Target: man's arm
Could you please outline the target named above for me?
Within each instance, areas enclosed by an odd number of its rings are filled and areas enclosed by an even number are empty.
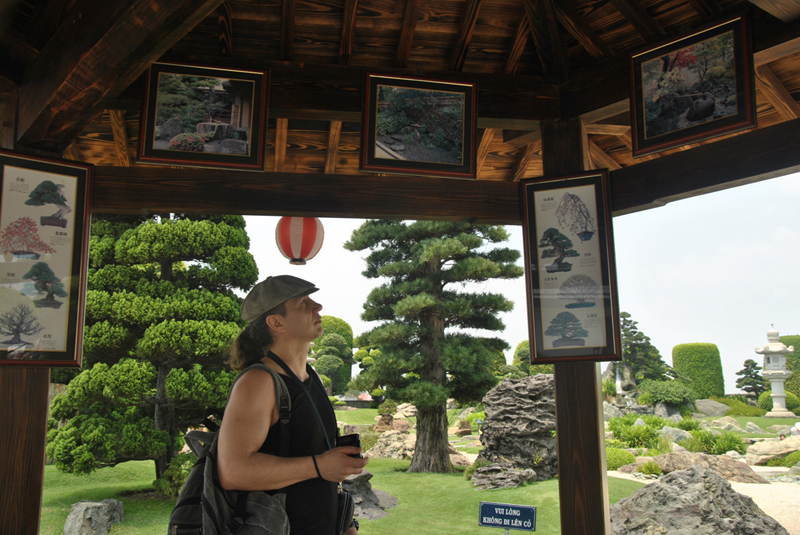
[[[270,426],[278,419],[275,396],[275,386],[272,376],[263,370],[253,370],[237,381],[225,411],[218,441],[218,473],[222,487],[229,490],[270,490],[282,488],[301,481],[318,477],[312,457],[284,458],[257,452],[267,438]],[[315,457],[321,476],[328,481],[340,482],[349,475],[360,473],[368,461],[347,456],[361,451],[357,447],[343,447],[330,450]]]

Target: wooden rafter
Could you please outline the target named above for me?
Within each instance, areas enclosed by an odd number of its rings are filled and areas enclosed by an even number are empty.
[[[603,135],[610,135],[619,136],[630,132],[631,127],[626,125],[600,124],[586,124],[585,128],[588,134]]]
[[[541,140],[541,130],[522,131],[508,130],[503,130],[503,142],[514,147],[523,147]]]
[[[560,39],[553,6],[551,0],[523,0],[523,4],[526,10],[530,24],[531,32],[544,75],[545,80],[551,83],[561,83],[567,79],[567,59],[566,52]]]
[[[74,161],[81,161],[81,154],[76,142],[72,142],[62,153],[63,158]]]
[[[342,126],[342,121],[331,121],[329,131],[325,166],[324,170],[325,174],[334,174],[335,170],[339,142]]]
[[[118,161],[120,166],[127,167],[131,166],[131,159],[128,144],[128,138],[125,120],[125,112],[120,110],[108,110],[109,118]]]
[[[628,149],[633,150],[633,144],[631,135],[629,130],[628,132],[616,135],[620,140]],[[634,159],[637,162],[641,162],[648,161],[659,158],[661,156],[657,154],[651,154],[638,157]]]
[[[33,27],[30,38],[30,45],[38,50],[43,48],[62,22],[65,15],[65,10],[68,4],[68,0],[52,0],[47,2],[40,2],[36,10],[35,15],[36,24]],[[0,14],[4,11],[0,8]],[[11,4],[16,3],[12,1]]]
[[[465,13],[462,19],[461,25],[450,56],[449,65],[449,69],[453,71],[461,71],[463,67],[468,49],[477,20],[482,0],[467,0]]]
[[[413,41],[420,8],[421,0],[406,0],[403,22],[397,49],[397,55],[395,63],[396,67],[404,68],[408,66]]]
[[[708,17],[716,13],[719,13],[722,9],[717,0],[689,0],[689,2],[693,7],[698,14],[702,17]]]
[[[519,16],[519,20],[511,46],[505,63],[503,69],[503,73],[511,75],[515,74],[521,57],[528,40],[530,32],[530,23],[526,14],[524,7]]]
[[[611,170],[616,170],[622,167],[610,156],[603,151],[598,145],[591,140],[588,140],[588,145],[589,153],[593,162],[597,164],[596,167],[603,168],[607,168]]]
[[[73,141],[86,125],[103,112],[99,105],[104,97],[116,95],[129,85],[191,29],[216,9],[222,0],[131,0],[127,2],[92,2],[92,12],[74,13],[71,24],[62,24],[27,71],[19,93],[26,96],[20,100],[18,114],[18,144],[59,152]]]
[[[342,29],[339,52],[339,64],[346,65],[350,64],[355,32],[358,7],[358,0],[345,0]]]
[[[273,172],[283,172],[284,170],[285,158],[287,145],[288,123],[288,119],[282,118],[277,118],[276,122],[275,146],[274,151]]]
[[[223,57],[232,57],[232,52],[233,30],[231,0],[224,0],[217,9],[217,17],[219,32],[219,39],[220,55]]]
[[[800,18],[800,1],[796,0],[748,0],[753,4],[777,18],[788,23],[794,22]]]
[[[665,35],[665,31],[645,9],[637,0],[611,0],[611,2],[634,27],[642,36],[646,40],[651,40]]]
[[[282,61],[291,61],[293,53],[294,34],[295,24],[295,10],[296,0],[283,0],[282,6],[281,25],[281,44],[280,53]]]
[[[530,163],[536,156],[536,152],[541,150],[541,140],[526,146],[520,149],[518,159],[514,170],[513,179],[516,182],[524,178],[524,176]]]
[[[476,162],[476,174],[478,179],[480,179],[481,170],[488,154],[490,145],[495,134],[495,129],[488,128],[483,130],[478,148]]]
[[[790,120],[800,118],[800,107],[783,85],[768,65],[762,65],[755,68],[756,86],[775,108],[784,120]]]
[[[575,11],[569,7],[563,2],[555,2],[554,5],[558,20],[561,24],[587,51],[590,55],[596,59],[613,56],[614,52]]]

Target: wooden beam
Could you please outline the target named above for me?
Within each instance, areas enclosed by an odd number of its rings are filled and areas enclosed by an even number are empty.
[[[68,0],[53,0],[46,2],[40,2],[35,11],[34,19],[35,23],[31,24],[30,41],[30,45],[36,49],[41,50],[55,33],[67,14],[68,4]]]
[[[224,0],[217,9],[217,19],[219,31],[219,39],[220,55],[223,57],[232,57],[233,32],[232,13],[231,0]]]
[[[131,159],[128,144],[128,138],[125,120],[125,112],[118,110],[108,110],[109,118],[118,161],[120,166],[127,167],[131,166]]]
[[[325,174],[334,174],[335,171],[337,154],[342,125],[342,121],[331,121],[330,125],[327,150],[326,155],[326,161],[324,170]]]
[[[566,52],[559,36],[552,0],[523,0],[523,5],[526,10],[531,28],[531,32],[544,75],[545,80],[551,83],[561,83],[568,79]]]
[[[480,173],[489,151],[489,148],[496,131],[495,129],[488,128],[482,130],[480,142],[478,148],[476,162],[476,177],[480,180]]]
[[[665,35],[665,31],[637,0],[611,0],[611,2],[634,27],[642,36],[647,41],[649,41]]]
[[[75,139],[85,126],[103,111],[98,106],[104,97],[114,96],[128,86],[191,29],[216,9],[223,0],[128,0],[124,1],[100,1],[81,4],[81,11],[72,13],[70,20],[61,25],[26,72],[20,92],[26,96],[20,100],[18,118],[18,142],[22,145],[58,153]]]
[[[281,44],[280,53],[282,61],[291,61],[293,53],[294,32],[295,26],[295,8],[296,0],[283,0],[282,4],[281,27]]]
[[[76,142],[71,143],[64,151],[62,155],[63,158],[74,161],[82,161],[81,154]]]
[[[9,94],[8,98],[4,100],[0,100],[0,148],[14,150],[15,137],[16,113],[18,101],[18,90],[14,90]]]
[[[722,8],[716,0],[689,0],[689,2],[701,18],[702,17],[709,17],[714,14],[720,12]]]
[[[358,0],[345,0],[342,29],[339,52],[339,64],[346,65],[350,64],[355,32],[358,7]]]
[[[800,18],[800,1],[796,0],[749,0],[749,2],[777,18],[788,23],[794,22]]]
[[[274,172],[284,172],[285,157],[287,145],[288,119],[284,118],[276,118],[276,126],[275,143],[273,169]]]
[[[554,5],[558,20],[561,24],[587,51],[590,55],[596,59],[613,56],[614,52],[581,17],[579,14],[562,2],[555,2]]]
[[[503,130],[503,142],[514,147],[523,147],[541,140],[541,130],[537,128],[538,129],[527,131]]]
[[[465,13],[462,19],[460,28],[451,53],[449,63],[449,70],[454,71],[462,71],[466,56],[472,36],[477,20],[482,0],[467,0]]]
[[[533,158],[536,157],[536,152],[541,150],[541,141],[537,141],[526,146],[520,149],[517,163],[513,175],[513,181],[516,182],[523,179],[529,165]]]
[[[401,68],[407,67],[409,62],[415,30],[419,15],[421,0],[406,0],[404,15],[397,51],[395,66]]]
[[[633,144],[631,135],[629,130],[627,132],[617,135],[621,142],[629,149],[633,150]],[[635,162],[641,162],[648,161],[659,158],[661,156],[657,153],[636,157],[634,159]]]
[[[521,57],[528,40],[530,32],[530,23],[528,19],[527,14],[524,9],[519,16],[519,20],[511,46],[503,68],[503,73],[511,75],[515,74]]]
[[[588,146],[590,155],[593,161],[597,164],[595,168],[606,168],[610,170],[616,170],[621,168],[621,165],[619,164],[601,149],[597,144],[590,140],[588,140]]]
[[[756,86],[773,106],[785,121],[800,118],[800,107],[789,92],[786,89],[768,65],[762,65],[755,68],[755,72]]]
[[[587,134],[602,135],[610,135],[619,136],[630,132],[631,127],[627,125],[599,124],[593,123],[591,124],[586,124],[585,126]]]

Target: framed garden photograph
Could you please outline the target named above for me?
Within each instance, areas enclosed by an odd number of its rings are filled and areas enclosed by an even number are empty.
[[[633,150],[634,157],[650,154],[756,126],[753,63],[749,22],[745,13],[718,22],[680,38],[631,56],[630,61],[631,96],[630,101]]]
[[[172,63],[155,63],[149,68],[143,105],[138,160],[142,162],[186,166],[261,170],[263,166],[267,103],[268,73],[264,71],[233,70]]]
[[[76,367],[80,365],[86,286],[90,212],[90,186],[91,166],[80,163],[34,157],[0,150],[0,188],[2,192],[0,204],[0,301],[0,366]]]
[[[476,84],[393,75],[367,73],[365,83],[360,167],[361,171],[467,179],[476,179]]]
[[[531,358],[534,364],[588,360],[597,361],[621,360],[619,316],[610,205],[610,190],[606,170],[553,178],[540,178],[521,181],[521,191],[523,202],[523,231]]]

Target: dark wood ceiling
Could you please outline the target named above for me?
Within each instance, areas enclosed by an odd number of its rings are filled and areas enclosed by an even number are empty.
[[[510,181],[542,175],[541,121],[580,118],[585,122],[588,166],[621,169],[726,138],[721,138],[642,158],[632,158],[628,104],[628,54],[703,25],[723,15],[749,9],[752,15],[757,87],[758,129],[800,117],[800,24],[800,0],[528,0],[115,0],[0,0],[0,110],[6,132],[15,121],[17,148],[57,153],[102,166],[141,166],[135,160],[144,72],[153,61],[164,60],[271,70],[271,85],[265,171],[313,174],[358,174],[363,70],[404,73],[478,81],[479,180]]]

